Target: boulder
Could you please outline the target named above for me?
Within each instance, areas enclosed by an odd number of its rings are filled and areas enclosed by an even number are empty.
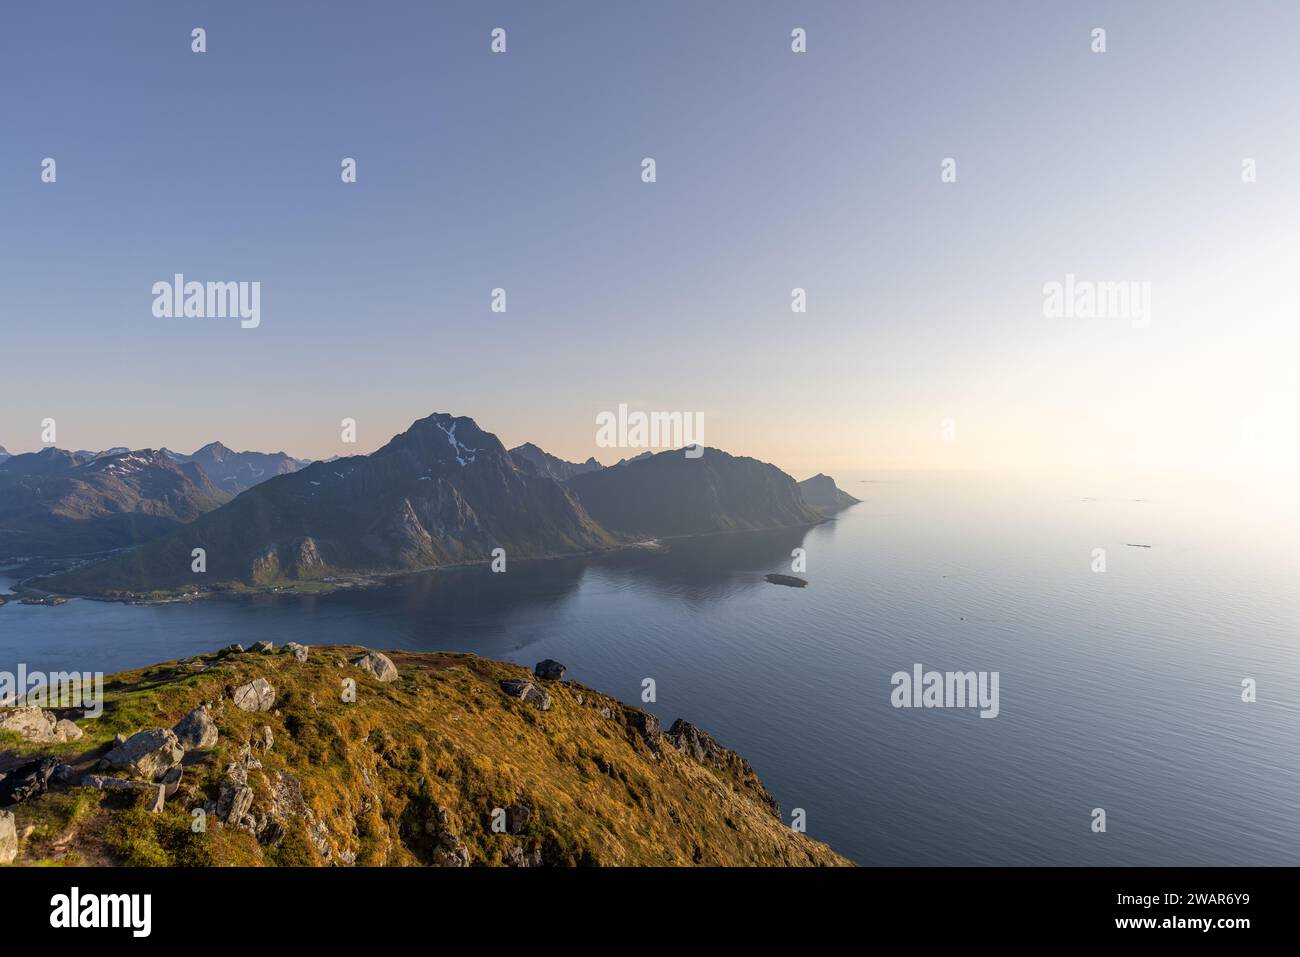
[[[265,678],[258,678],[250,683],[237,688],[233,695],[235,705],[242,710],[252,712],[262,712],[270,710],[275,701],[276,693],[272,685]]]
[[[76,741],[81,739],[84,733],[75,723],[67,719],[59,719],[56,724],[56,733],[60,734],[63,741]]]
[[[398,678],[398,672],[396,667],[388,657],[378,652],[369,652],[351,662],[357,667],[370,674],[382,683],[392,682]]]
[[[103,759],[107,767],[127,771],[139,778],[148,781],[156,781],[169,770],[179,764],[185,753],[174,730],[162,728],[155,728],[138,732],[108,753]]]
[[[0,811],[0,865],[12,864],[16,860],[18,853],[18,839],[15,815],[8,811]]]
[[[179,743],[186,751],[209,748],[215,746],[219,739],[219,732],[206,704],[202,704],[191,710],[173,728]]]
[[[244,652],[243,646],[238,643],[234,643],[220,650],[217,654],[217,659],[222,659],[235,654],[240,654]]]
[[[41,795],[47,791],[49,782],[60,762],[56,758],[46,757],[29,762],[12,769],[0,782],[0,805],[11,806]]]
[[[561,680],[566,670],[565,665],[553,659],[545,659],[536,664],[534,670],[534,675],[539,678],[546,680]]]
[[[259,731],[254,735],[253,744],[258,747],[267,750],[272,750],[274,743],[274,736],[272,728],[267,725],[263,725]]]
[[[285,646],[285,650],[299,663],[307,662],[309,647],[296,642],[288,642]]]
[[[261,640],[254,643],[251,647],[250,651],[267,654],[272,653],[274,649],[272,642],[265,640]]]
[[[58,728],[58,721],[52,713],[35,707],[19,707],[0,712],[0,730],[16,734],[28,741],[35,743],[54,743],[64,740]]]
[[[524,703],[529,704],[543,711],[548,711],[552,706],[552,700],[549,693],[540,688],[532,681],[520,679],[510,679],[501,681],[501,688],[510,696],[520,698]]]

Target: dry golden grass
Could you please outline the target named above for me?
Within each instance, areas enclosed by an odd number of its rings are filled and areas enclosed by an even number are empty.
[[[510,849],[540,850],[547,863],[605,865],[842,865],[850,862],[784,824],[762,800],[761,786],[739,761],[708,767],[679,752],[665,739],[657,755],[631,723],[636,710],[573,682],[544,682],[554,706],[544,713],[501,691],[501,679],[530,677],[524,668],[464,654],[390,654],[401,676],[385,686],[350,664],[364,648],[313,647],[305,664],[284,653],[245,653],[219,660],[214,656],[123,673],[106,684],[106,711],[98,721],[84,721],[83,764],[94,760],[114,734],[172,724],[198,703],[209,701],[222,737],[214,749],[186,767],[182,789],[159,815],[130,806],[91,811],[57,792],[18,807],[19,823],[41,821],[41,839],[25,842],[21,862],[57,862],[60,848],[75,847],[78,858],[144,865],[306,865],[326,862],[317,847],[323,842],[332,861],[353,860],[360,865],[419,865],[431,862],[427,823],[441,807],[474,864],[503,865]],[[188,807],[215,796],[226,767],[264,724],[273,729],[274,748],[252,752],[263,766],[247,773],[255,810],[268,808],[281,771],[294,776],[310,813],[289,817],[283,840],[265,846],[244,830],[210,823],[206,834],[191,834]],[[234,707],[229,692],[258,676],[269,679],[278,695],[269,713],[246,713]],[[532,810],[519,834],[493,833],[492,810],[521,803]],[[343,701],[343,681],[356,681],[356,702]],[[56,813],[56,805],[76,806],[76,815]]]

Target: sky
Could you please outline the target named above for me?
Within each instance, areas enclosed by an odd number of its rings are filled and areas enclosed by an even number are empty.
[[[14,453],[40,447],[42,419],[54,418],[60,448],[232,446],[315,458],[370,450],[435,410],[470,416],[510,446],[528,440],[566,458],[614,461],[630,452],[596,446],[596,416],[615,409],[699,413],[706,444],[773,462],[800,478],[817,471],[902,468],[1240,471],[1273,475],[1300,470],[1298,352],[1300,72],[1294,65],[1300,6],[1289,2],[674,2],[133,2],[75,2],[0,6],[0,443]],[[178,273],[190,280],[260,282],[260,322],[154,316],[152,285]],[[1044,316],[1044,285],[1066,279],[1150,283],[1150,320]],[[357,420],[357,445],[341,443],[341,419]],[[191,52],[192,28],[206,29],[207,53]],[[342,158],[357,160],[357,182],[341,182]],[[806,289],[807,313],[791,312],[793,288]],[[506,53],[491,52],[491,30],[506,30]],[[792,52],[792,29],[806,30],[807,53]],[[506,312],[491,311],[492,289],[506,289]],[[642,158],[656,160],[656,182],[642,182]],[[41,182],[44,158],[56,160],[56,182]],[[1094,28],[1106,29],[1106,52],[1092,52]],[[944,159],[956,160],[956,182],[942,181]]]

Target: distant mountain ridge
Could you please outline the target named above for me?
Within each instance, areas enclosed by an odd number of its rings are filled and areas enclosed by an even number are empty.
[[[211,442],[188,456],[164,450],[179,462],[195,462],[219,488],[236,495],[272,477],[298,471],[310,462],[292,457],[283,452],[267,453],[251,451],[235,452],[219,442]]]
[[[613,468],[593,468],[559,482],[537,465],[569,464],[531,445],[517,455],[471,419],[439,412],[418,421],[374,453],[321,462],[264,481],[184,527],[127,555],[47,580],[46,586],[60,592],[122,595],[212,586],[261,586],[359,575],[384,574],[491,559],[495,548],[504,549],[509,560],[590,553],[648,538],[816,524],[823,516],[804,503],[795,480],[772,465],[710,449],[694,460],[677,451],[637,458]],[[194,548],[204,548],[208,570],[201,577],[190,569]]]
[[[53,557],[75,555],[125,547],[149,541],[223,504],[231,497],[214,486],[198,466],[177,464],[164,454],[151,450],[106,454],[87,461],[80,454],[49,447],[39,452],[13,456],[0,465],[0,557],[39,555]]]
[[[530,441],[509,450],[510,455],[517,461],[521,459],[532,464],[543,474],[557,481],[562,482],[576,475],[604,468],[593,456],[583,463],[568,462],[546,452]]]

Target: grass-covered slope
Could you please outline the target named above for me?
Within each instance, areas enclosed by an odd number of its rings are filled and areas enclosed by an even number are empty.
[[[37,755],[60,754],[68,783],[13,807],[21,839],[18,863],[111,863],[134,865],[426,865],[459,861],[475,865],[832,865],[849,863],[823,845],[789,829],[746,761],[689,728],[674,736],[659,733],[652,716],[573,682],[533,680],[523,668],[463,654],[392,654],[399,677],[383,684],[351,663],[365,649],[319,646],[302,663],[283,652],[209,656],[116,675],[105,685],[106,709],[99,719],[78,721],[86,737],[55,746],[23,743],[10,734],[0,739],[0,770]],[[159,812],[149,813],[137,800],[75,784],[111,746],[113,735],[172,725],[205,701],[220,732],[216,745],[187,753],[180,787]],[[192,830],[193,810],[218,801],[233,764],[241,767],[254,796],[244,825],[220,823],[209,813],[206,833]],[[233,690],[261,676],[277,692],[271,711],[247,713],[234,706]],[[549,711],[505,693],[501,681],[528,678],[550,695]],[[356,702],[343,701],[344,678],[356,680]],[[504,834],[492,829],[495,808],[506,825]]]

